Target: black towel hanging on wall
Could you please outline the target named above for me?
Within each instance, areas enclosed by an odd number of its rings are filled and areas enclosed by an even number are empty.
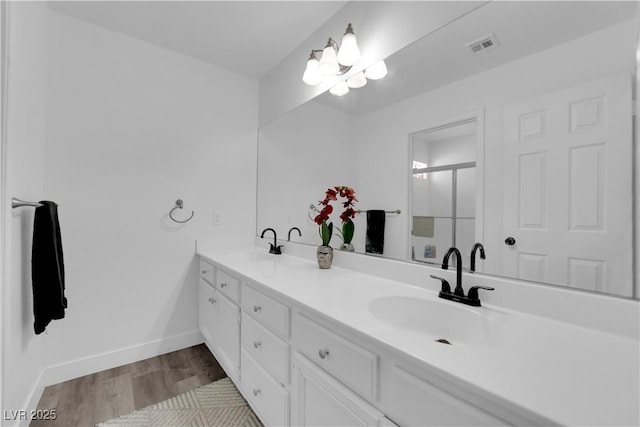
[[[67,301],[64,294],[65,288],[65,276],[60,228],[56,203],[49,201],[40,201],[41,206],[35,209],[32,255],[32,279],[34,320],[34,329],[36,334],[42,333],[51,320],[64,318]]]
[[[368,210],[367,215],[366,249],[366,253],[379,254],[383,254],[384,248],[385,215],[385,210]]]

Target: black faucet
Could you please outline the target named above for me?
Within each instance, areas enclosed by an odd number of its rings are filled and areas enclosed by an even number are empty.
[[[480,243],[475,243],[473,247],[472,248],[470,262],[470,270],[471,272],[475,272],[476,251],[479,249],[480,251],[480,258],[484,260],[485,259],[486,259],[483,245]]]
[[[289,231],[288,233],[288,237],[287,241],[290,241],[291,232],[294,230],[298,231],[300,237],[301,237],[301,233],[300,229],[296,227],[292,227]]]
[[[448,281],[440,277],[432,275],[430,277],[437,279],[441,281],[442,287],[438,297],[450,300],[473,306],[482,306],[478,296],[478,289],[490,290],[494,290],[494,288],[479,286],[473,286],[470,288],[467,296],[465,296],[462,286],[462,263],[460,251],[457,248],[451,247],[443,259],[442,269],[447,270],[449,259],[453,253],[456,257],[456,288],[452,294]]]
[[[266,232],[269,231],[273,232],[274,238],[274,242],[272,245],[270,242],[270,248],[269,253],[274,254],[281,254],[281,247],[283,246],[278,246],[277,243],[277,238],[276,231],[272,228],[268,228],[264,229],[260,237],[263,238]]]
[[[460,251],[457,248],[453,247],[448,250],[443,259],[442,268],[444,270],[448,270],[448,266],[449,260],[452,254],[455,254],[456,260],[456,286],[453,294],[460,296],[464,296],[464,292],[462,286],[462,259]]]

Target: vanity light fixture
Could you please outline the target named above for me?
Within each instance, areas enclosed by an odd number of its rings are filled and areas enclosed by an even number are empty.
[[[337,61],[341,64],[348,66],[353,66],[360,58],[360,50],[359,50],[353,28],[351,23],[349,23],[342,40],[342,45],[337,55]]]
[[[381,60],[367,69],[365,72],[365,78],[372,80],[378,80],[386,76],[388,72],[385,62]]]
[[[310,53],[302,79],[305,84],[313,86],[317,85],[323,82],[325,78],[345,75],[360,58],[360,51],[358,47],[356,37],[351,23],[349,23],[342,40],[342,45],[340,46],[330,37],[324,49],[313,49]],[[356,74],[345,81],[340,82],[330,89],[330,93],[337,96],[342,96],[348,93],[350,88],[359,88],[367,85],[367,79],[376,80],[386,76],[386,67],[383,61],[379,62],[366,71]],[[320,52],[321,54],[320,60],[317,59]]]
[[[349,87],[346,81],[341,81],[329,90],[332,95],[338,96],[342,96],[346,95],[349,91]]]
[[[360,88],[366,85],[367,84],[367,80],[365,76],[364,72],[360,72],[349,78],[346,82],[349,88]]]

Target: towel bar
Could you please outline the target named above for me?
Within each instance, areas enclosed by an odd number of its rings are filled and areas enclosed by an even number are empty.
[[[41,207],[42,205],[41,203],[35,202],[24,201],[14,197],[11,199],[12,207],[12,208],[16,208],[25,206],[34,207]]]
[[[399,209],[395,210],[389,211],[385,211],[385,213],[396,214],[401,214],[401,210]],[[367,210],[357,210],[356,213],[363,213],[367,212]]]

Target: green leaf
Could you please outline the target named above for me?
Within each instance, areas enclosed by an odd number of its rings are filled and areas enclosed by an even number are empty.
[[[342,230],[343,239],[344,243],[351,243],[352,240],[354,235],[355,227],[354,223],[350,219],[343,223]]]
[[[323,222],[320,227],[320,235],[324,246],[328,246],[332,236],[333,228],[333,223],[329,223]]]

